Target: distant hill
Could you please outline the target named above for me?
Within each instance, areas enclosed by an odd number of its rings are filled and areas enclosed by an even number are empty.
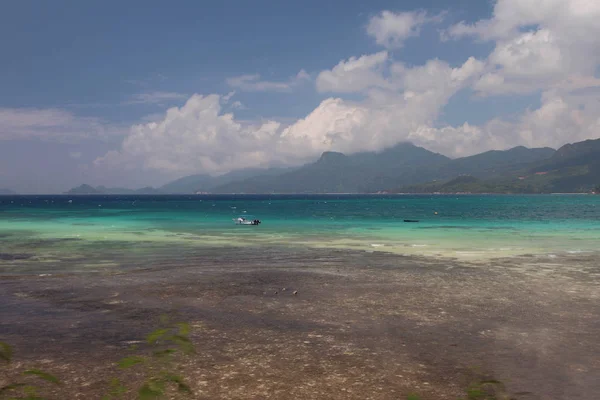
[[[536,193],[534,188],[520,182],[510,180],[506,181],[498,180],[484,180],[471,176],[460,176],[447,181],[437,182],[432,182],[402,187],[398,189],[389,191],[393,193],[397,192],[402,193],[502,193],[506,194],[513,193]]]
[[[247,169],[215,177],[200,174],[187,176],[169,183],[157,189],[150,187],[138,189],[95,187],[84,185],[71,189],[68,194],[188,194],[200,192],[217,193],[348,193],[401,192],[543,193],[560,192],[589,192],[600,183],[600,139],[565,145],[557,150],[549,148],[526,148],[521,146],[506,150],[493,150],[467,157],[452,159],[409,143],[402,143],[379,152],[364,152],[347,155],[337,152],[324,152],[317,161],[295,168]]]
[[[13,195],[17,194],[17,193],[11,190],[3,188],[0,188],[0,195]]]
[[[273,168],[269,169],[248,169],[235,171],[219,176],[214,177],[209,175],[203,174],[192,175],[181,178],[163,185],[160,189],[163,193],[186,194],[200,192],[211,192],[215,187],[223,186],[235,181],[239,181],[259,177],[265,177],[277,175],[293,170],[293,168]]]
[[[200,190],[209,186],[213,186],[211,184],[213,178],[209,175],[201,174],[183,177],[168,183],[162,186],[161,185],[161,189],[168,193],[193,193],[197,190]]]
[[[402,143],[380,152],[366,152],[350,155],[334,152],[326,152],[314,163],[306,165],[288,173],[266,177],[256,177],[215,187],[212,191],[220,193],[355,193],[374,192],[432,181],[445,181],[461,175],[469,175],[482,179],[501,176],[519,170],[532,163],[546,159],[552,156],[555,150],[549,148],[533,149],[518,147],[503,151],[491,151],[468,157],[452,159],[409,143]]]
[[[151,187],[146,187],[139,189],[117,188],[108,188],[104,186],[93,187],[87,184],[83,184],[79,186],[71,189],[64,194],[83,195],[105,194],[118,195],[116,194],[126,195],[141,195],[164,194],[161,190]]]
[[[443,181],[400,187],[391,192],[424,193],[438,192],[445,193],[467,192],[476,193],[575,193],[590,192],[600,183],[600,139],[565,145],[551,154],[548,158],[524,164],[520,163],[499,173],[478,179],[475,173]]]
[[[554,149],[530,149],[519,147],[504,151],[491,151],[476,155],[452,160],[445,156],[408,143],[402,143],[379,152],[364,152],[347,155],[337,152],[324,152],[317,161],[295,168],[250,169],[235,171],[216,177],[204,174],[190,175],[168,183],[159,188],[160,193],[173,193],[178,194],[202,192],[217,193],[357,193],[374,192],[436,180],[440,181],[467,174],[483,179],[502,175],[512,171],[518,170],[529,163],[546,159],[554,154]],[[104,193],[136,193],[131,191],[100,188],[95,188]]]
[[[95,188],[87,184],[83,184],[81,185],[76,187],[69,190],[69,191],[65,192],[65,194],[100,194],[104,193]]]
[[[582,192],[589,191],[595,187],[600,183],[600,139],[595,139],[566,145],[558,149],[554,155],[548,159],[534,164],[534,166],[526,170],[525,178],[537,186],[540,191],[547,192]]]
[[[215,187],[212,192],[219,193],[354,193],[374,191],[380,188],[387,188],[398,183],[410,183],[417,178],[419,169],[443,164],[449,161],[448,157],[432,152],[409,143],[402,143],[381,152],[366,152],[348,155],[336,152],[326,152],[315,162],[279,175],[261,176],[245,180],[235,181],[228,184]]]
[[[455,159],[451,161],[440,170],[440,176],[448,178],[463,175],[470,175],[482,179],[503,176],[508,173],[518,171],[533,163],[548,159],[555,154],[556,150],[549,148],[535,148],[531,149],[521,146],[502,151],[496,150],[489,151],[471,156]]]

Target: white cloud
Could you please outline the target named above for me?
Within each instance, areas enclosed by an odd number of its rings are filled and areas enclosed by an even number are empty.
[[[452,36],[464,36],[473,35],[485,40],[513,37],[521,32],[522,28],[535,26],[546,27],[551,29],[564,30],[568,27],[573,30],[570,35],[578,35],[582,38],[587,37],[587,42],[595,40],[589,35],[598,29],[596,21],[600,11],[600,3],[594,0],[496,0],[492,18],[481,20],[472,25],[462,22],[450,28],[448,33]]]
[[[170,108],[160,121],[133,126],[119,151],[109,153],[95,162],[99,167],[140,168],[183,174],[202,171],[216,174],[247,167],[267,166],[277,163],[298,164],[314,159],[323,151],[332,150],[350,153],[366,150],[379,150],[409,138],[418,127],[432,123],[441,109],[452,95],[478,77],[481,62],[471,58],[459,67],[453,68],[444,62],[436,60],[415,68],[394,68],[394,75],[389,80],[389,87],[365,89],[363,102],[353,102],[338,98],[327,98],[309,115],[286,126],[276,121],[249,123],[236,120],[233,114],[222,112],[223,97],[218,95],[194,95],[180,108]]]
[[[47,109],[29,108],[0,108],[0,140],[15,140],[37,138],[43,140],[49,140],[67,142],[72,142],[87,138],[104,139],[116,135],[122,134],[121,128],[108,124],[97,118],[91,117],[82,117],[65,110],[51,108]]]
[[[235,101],[231,104],[231,108],[233,109],[237,109],[242,110],[247,109],[247,108],[244,104],[239,101]]]
[[[526,112],[522,117],[517,129],[520,143],[529,146],[548,146],[557,147],[567,142],[575,142],[600,136],[600,106],[596,96],[580,95],[551,90],[542,95],[542,105],[536,110]]]
[[[577,95],[562,93],[558,91],[550,91],[543,93],[541,106],[534,110],[528,110],[515,121],[508,121],[500,119],[494,119],[481,126],[474,126],[467,124],[457,127],[447,126],[439,129],[428,126],[421,127],[418,131],[421,140],[414,141],[430,149],[456,156],[462,156],[474,154],[489,149],[506,149],[521,145],[529,147],[550,147],[557,148],[568,142],[576,142],[592,138],[600,138],[600,106],[595,95]]]
[[[432,124],[451,96],[479,77],[484,64],[472,57],[459,67],[453,68],[446,63],[438,60],[433,60],[422,66],[407,69],[402,64],[392,64],[390,68],[392,73],[385,87],[367,89],[365,101],[355,102],[332,98],[325,100],[310,115],[285,129],[282,135],[288,142],[294,143],[293,148],[297,154],[315,155],[327,150],[333,150],[351,153],[366,150],[379,150],[405,140],[411,140],[417,144],[420,143],[418,128],[424,125]],[[285,151],[279,146],[278,152]]]
[[[409,135],[407,140],[436,152],[440,152],[446,155],[456,157],[471,155],[479,152],[483,149],[492,148],[501,148],[502,144],[497,142],[497,138],[489,134],[479,127],[465,123],[461,126],[456,127],[448,126],[441,128],[436,128],[429,125],[423,125],[414,130]]]
[[[371,87],[387,87],[386,81],[382,75],[382,69],[388,60],[388,55],[387,50],[369,55],[364,55],[360,57],[351,57],[347,60],[340,61],[333,69],[322,71],[318,76],[316,82],[317,90],[321,92],[330,92],[345,93],[358,92]]]
[[[390,11],[384,11],[379,14],[371,18],[367,26],[367,33],[375,39],[376,43],[389,49],[395,49],[403,47],[405,41],[410,37],[419,36],[421,28],[424,24],[438,19],[438,17],[430,18],[425,12],[419,11],[394,13]]]
[[[221,96],[222,103],[228,103],[230,100],[236,93],[235,91],[232,91],[227,94],[223,96]]]
[[[299,164],[314,159],[324,151],[332,150],[350,153],[367,150],[379,150],[404,140],[452,156],[465,156],[494,148],[503,149],[521,145],[532,147],[548,146],[557,147],[565,143],[598,136],[600,129],[599,80],[594,74],[600,64],[599,32],[600,3],[581,0],[498,0],[492,18],[470,25],[462,23],[451,28],[448,34],[455,37],[467,35],[495,42],[495,48],[484,61],[470,56],[462,65],[453,66],[442,60],[432,59],[422,65],[410,66],[393,60],[387,51],[348,58],[329,69],[320,72],[315,82],[317,91],[335,93],[342,97],[327,98],[303,118],[285,122],[274,119],[260,122],[242,121],[223,109],[233,95],[194,95],[180,108],[172,108],[154,121],[132,127],[120,150],[109,153],[95,162],[99,167],[140,168],[177,174],[202,172],[221,173],[235,169],[280,164]],[[478,126],[467,123],[456,126],[439,126],[439,115],[452,97],[465,88],[471,88],[481,95],[543,93],[540,108],[528,110],[510,121],[496,118]],[[384,12],[370,20],[368,31],[378,43],[390,48],[402,46],[403,40],[419,33],[419,27],[432,18],[420,13],[397,14]],[[229,86],[246,91],[287,91],[310,78],[303,71],[284,82],[263,81],[258,74],[228,79]],[[234,102],[225,109],[234,111],[242,103]],[[342,96],[350,92],[354,101]]]
[[[226,172],[233,169],[265,165],[271,160],[273,142],[272,137],[279,128],[279,123],[269,121],[253,126],[244,125],[235,120],[231,114],[221,112],[222,97],[218,95],[192,95],[183,106],[170,108],[160,121],[133,126],[119,151],[110,152],[95,161],[98,166],[136,169],[139,168],[177,173],[192,173],[198,171],[215,173]]]
[[[166,92],[156,91],[154,92],[139,93],[131,96],[130,100],[123,103],[126,104],[163,104],[168,103],[179,100],[182,100],[188,97],[187,95],[181,93],[171,92]]]
[[[274,91],[285,92],[290,91],[295,87],[310,80],[309,74],[304,70],[300,70],[297,74],[286,81],[281,82],[261,80],[260,74],[250,74],[229,78],[225,81],[229,86],[243,91],[254,92]]]
[[[475,87],[482,94],[526,93],[560,87],[564,88],[572,80],[580,81],[593,79],[600,62],[600,25],[597,21],[600,17],[600,2],[589,0],[497,0],[492,17],[472,24],[460,23],[451,27],[446,34],[451,37],[471,36],[483,40],[493,40],[497,46],[489,57],[489,71]]]

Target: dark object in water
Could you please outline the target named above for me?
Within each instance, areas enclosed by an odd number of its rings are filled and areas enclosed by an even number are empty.
[[[416,223],[420,221],[418,220],[416,220],[404,219],[404,222],[411,223]]]

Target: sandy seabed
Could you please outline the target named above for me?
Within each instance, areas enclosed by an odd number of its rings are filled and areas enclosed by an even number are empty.
[[[0,384],[14,378],[15,371],[24,366],[37,366],[60,377],[64,385],[48,388],[51,399],[101,399],[112,376],[121,376],[134,385],[142,377],[134,371],[120,372],[113,363],[129,353],[128,349],[156,326],[159,316],[167,313],[190,323],[196,354],[183,360],[178,367],[192,388],[194,399],[404,399],[408,393],[419,393],[423,399],[456,399],[474,378],[485,376],[503,381],[510,393],[531,392],[522,399],[592,400],[600,397],[600,260],[584,255],[549,258],[526,256],[475,262],[330,249],[261,249],[225,249],[164,259],[148,268],[82,273],[0,275],[0,339],[15,346],[14,368],[0,370]]]

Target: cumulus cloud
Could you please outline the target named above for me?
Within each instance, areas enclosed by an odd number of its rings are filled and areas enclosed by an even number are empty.
[[[183,106],[170,108],[160,121],[136,125],[132,127],[120,150],[110,152],[95,161],[96,165],[130,169],[141,168],[151,170],[159,170],[180,173],[189,173],[200,171],[215,173],[226,172],[233,169],[266,165],[271,159],[273,141],[272,139],[281,124],[270,120],[254,126],[242,124],[234,119],[231,113],[222,113],[222,97],[218,95],[192,95]]]
[[[600,64],[599,29],[600,3],[581,0],[498,0],[492,17],[472,24],[462,23],[449,28],[450,37],[470,36],[496,42],[493,51],[484,59],[468,58],[460,65],[451,65],[443,60],[433,59],[416,66],[394,61],[388,51],[346,58],[331,68],[320,72],[315,81],[317,91],[334,94],[302,118],[290,121],[244,121],[236,118],[233,112],[240,106],[236,101],[225,108],[233,95],[194,95],[181,107],[170,108],[161,118],[132,127],[120,150],[111,152],[95,161],[99,167],[136,168],[180,174],[202,172],[217,174],[236,169],[277,164],[299,164],[315,159],[324,151],[340,151],[348,154],[366,150],[375,151],[406,141],[452,156],[465,156],[491,149],[504,149],[520,145],[532,147],[548,146],[557,147],[565,143],[598,136],[600,129],[600,81],[594,74]],[[540,106],[509,120],[496,118],[480,125],[465,123],[454,126],[440,126],[439,116],[452,97],[466,87],[486,96],[502,94],[518,95],[537,91],[542,93]],[[382,12],[370,20],[367,31],[380,45],[397,49],[407,38],[418,34],[420,27],[432,19],[424,14]],[[244,91],[287,91],[310,77],[302,71],[285,82],[263,81],[258,74],[228,79],[229,86]]]
[[[505,149],[520,145],[531,147],[550,147],[557,148],[568,142],[575,142],[599,137],[600,127],[600,107],[595,96],[566,94],[555,90],[542,93],[542,105],[534,110],[529,110],[524,113],[515,121],[508,121],[500,119],[494,119],[480,126],[473,126],[466,123],[462,126],[456,127],[447,126],[442,128],[422,127],[420,137],[429,139],[420,143],[430,149],[458,156],[468,155],[489,149]]]
[[[322,71],[318,76],[316,82],[317,90],[321,92],[331,92],[344,93],[359,92],[370,87],[385,87],[388,85],[382,75],[382,69],[388,60],[388,51],[383,51],[369,55],[364,55],[360,57],[351,57],[347,60],[340,61],[333,69]]]
[[[300,70],[297,74],[286,81],[281,82],[273,81],[261,80],[261,74],[250,74],[233,77],[227,79],[226,82],[230,87],[249,92],[257,92],[274,91],[285,92],[290,91],[295,87],[305,82],[310,81],[310,75],[304,70]]]
[[[30,108],[0,108],[0,140],[15,140],[37,138],[37,139],[67,142],[77,141],[87,138],[103,139],[124,133],[119,127],[105,123],[98,118],[78,116],[66,110],[50,108],[46,109]]]
[[[470,57],[463,65],[453,68],[445,62],[438,60],[432,60],[422,66],[407,68],[401,64],[393,63],[389,67],[392,72],[385,85],[367,90],[365,101],[353,102],[338,98],[331,98],[324,101],[310,114],[284,130],[282,136],[294,144],[293,149],[300,154],[318,154],[323,151],[333,150],[351,153],[367,150],[377,151],[405,140],[410,140],[417,144],[427,143],[427,138],[420,137],[419,128],[433,124],[441,110],[452,96],[478,78],[484,63]]]
[[[547,146],[558,147],[568,141],[573,142],[579,141],[600,136],[600,107],[597,96],[592,95],[567,93],[560,91],[551,90],[543,93],[542,98],[542,104],[538,109],[524,113],[518,126],[517,131],[523,144],[531,146]]]
[[[421,11],[403,12],[396,13],[389,11],[384,11],[371,18],[367,26],[367,33],[375,39],[376,43],[389,49],[401,48],[404,44],[405,40],[411,37],[418,36],[421,28],[425,23],[434,20],[428,17],[426,13]]]
[[[587,0],[497,0],[492,17],[470,24],[462,22],[449,28],[447,34],[451,37],[471,36],[481,40],[495,40],[495,48],[489,58],[489,71],[475,87],[482,94],[524,93],[565,86],[573,80],[580,81],[593,78],[600,63],[600,43],[597,39],[600,35],[600,26],[597,22],[600,17],[600,2]]]
[[[394,75],[388,79],[389,86],[372,89],[364,88],[365,101],[354,102],[338,98],[328,98],[305,117],[286,126],[277,121],[264,121],[257,123],[248,123],[236,119],[233,113],[223,112],[223,95],[193,95],[184,106],[170,108],[161,120],[133,126],[119,151],[113,151],[96,160],[96,165],[103,167],[140,168],[184,174],[201,171],[217,174],[236,169],[277,164],[298,164],[312,160],[323,151],[332,150],[350,153],[367,150],[380,150],[410,137],[411,133],[420,126],[432,123],[443,106],[451,96],[479,75],[481,62],[471,58],[461,66],[453,68],[445,62],[436,60],[415,68],[394,68]]]

